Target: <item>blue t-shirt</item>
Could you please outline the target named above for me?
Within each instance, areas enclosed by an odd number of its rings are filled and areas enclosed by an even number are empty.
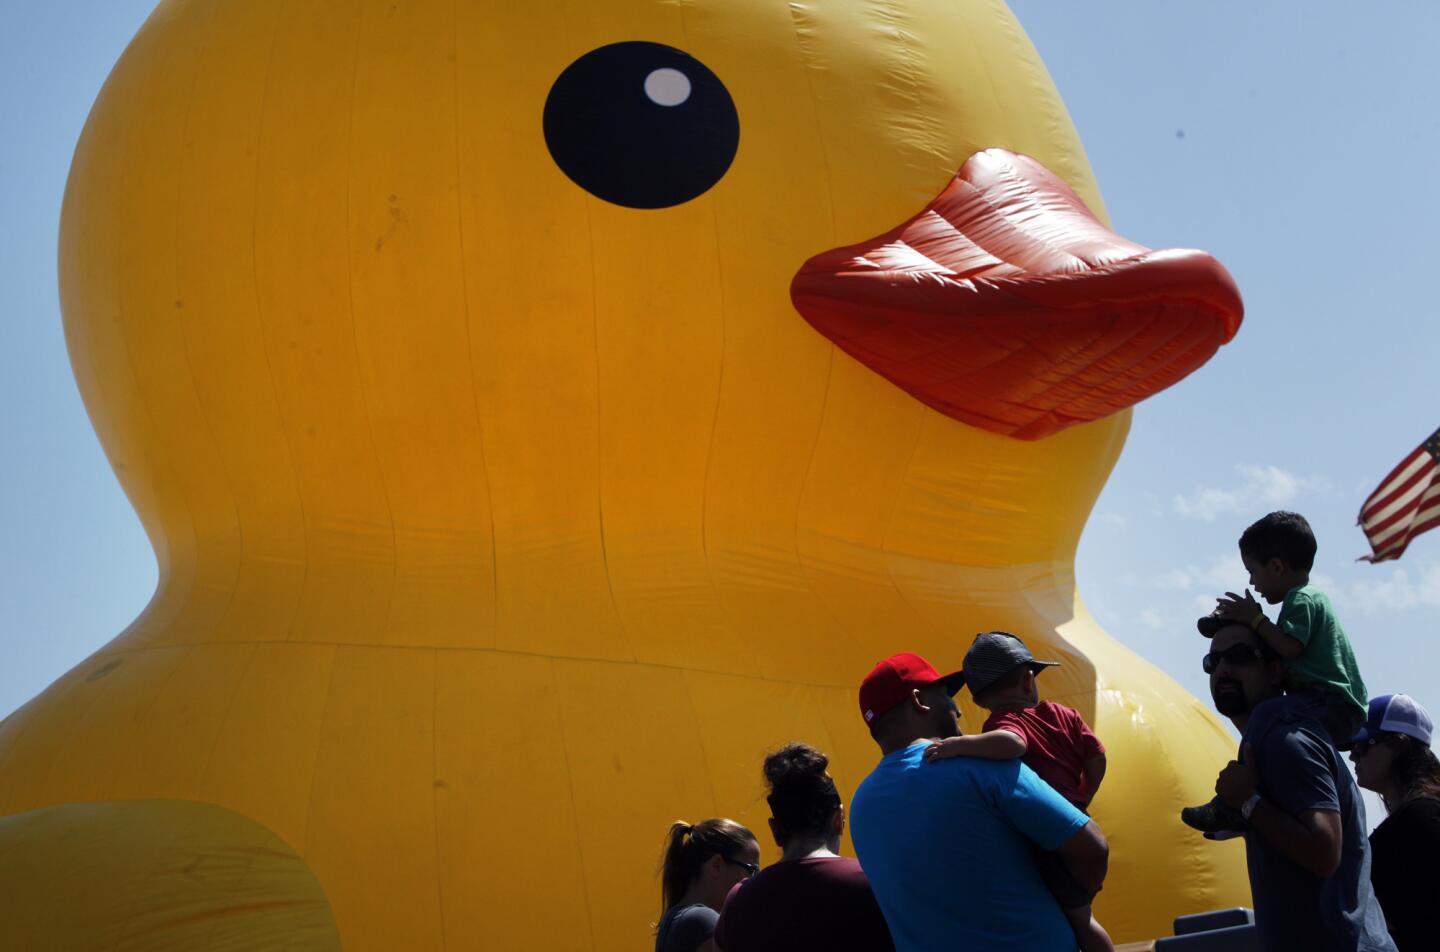
[[[1036,869],[1034,847],[1053,851],[1089,822],[1089,817],[1063,799],[1020,760],[992,761],[966,757],[924,762],[924,741],[885,756],[856,792],[852,805],[852,837],[859,859],[889,925],[897,952],[930,952],[944,948],[1026,952],[1074,952],[1075,935]]]
[[[1373,893],[1364,804],[1352,777],[1324,727],[1305,708],[1269,703],[1258,706],[1244,734],[1251,746],[1261,796],[1293,817],[1311,811],[1339,813],[1343,832],[1340,866],[1333,875],[1322,880],[1289,859],[1252,830],[1245,835],[1248,867],[1258,932],[1264,949],[1315,952],[1392,952],[1395,948],[1388,934],[1381,909]]]

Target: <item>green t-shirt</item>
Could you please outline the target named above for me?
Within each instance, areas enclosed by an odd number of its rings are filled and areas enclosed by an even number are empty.
[[[1285,596],[1276,624],[1286,635],[1299,641],[1304,648],[1301,654],[1284,662],[1293,680],[1300,685],[1314,685],[1346,695],[1363,717],[1367,712],[1368,698],[1351,646],[1327,596],[1312,585],[1308,584],[1291,589]]]

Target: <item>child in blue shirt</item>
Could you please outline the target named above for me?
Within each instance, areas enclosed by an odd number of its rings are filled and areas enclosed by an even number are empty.
[[[1215,613],[1199,621],[1200,632],[1208,637],[1225,624],[1244,624],[1254,630],[1285,664],[1287,695],[1264,703],[1282,704],[1305,712],[1323,724],[1337,748],[1346,750],[1367,715],[1367,694],[1350,644],[1327,596],[1309,582],[1317,544],[1308,522],[1297,513],[1280,511],[1270,513],[1247,528],[1239,540],[1242,561],[1249,574],[1249,583],[1269,604],[1281,604],[1276,620],[1271,622],[1247,587],[1243,596],[1228,592],[1218,600]],[[1247,819],[1217,798],[1206,805],[1182,810],[1182,821],[1214,838],[1224,839],[1244,831]]]

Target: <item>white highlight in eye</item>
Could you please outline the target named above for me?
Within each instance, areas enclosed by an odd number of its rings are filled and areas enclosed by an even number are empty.
[[[651,72],[644,81],[644,90],[649,99],[659,105],[669,107],[677,106],[688,100],[692,89],[691,82],[685,74],[673,68],[660,68]]]

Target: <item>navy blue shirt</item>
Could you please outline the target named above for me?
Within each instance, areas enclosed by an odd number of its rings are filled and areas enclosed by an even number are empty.
[[[938,949],[996,952],[1074,952],[1076,945],[1072,929],[1036,869],[1035,848],[1055,850],[1089,822],[1089,817],[1066,801],[1020,760],[994,761],[963,757],[927,762],[922,758],[927,742],[888,754],[858,788],[852,804],[852,840],[899,952],[934,952]]]
[[[720,914],[701,902],[687,906],[673,906],[662,918],[657,929],[655,952],[693,952],[712,936]]]
[[[1260,796],[1293,817],[1312,811],[1339,813],[1343,831],[1341,862],[1336,872],[1326,879],[1319,878],[1276,850],[1256,831],[1245,834],[1248,866],[1257,927],[1263,947],[1270,952],[1301,950],[1308,952],[1396,952],[1371,886],[1370,859],[1364,805],[1355,782],[1323,725],[1296,705],[1266,703],[1258,706],[1244,733],[1252,749]]]

